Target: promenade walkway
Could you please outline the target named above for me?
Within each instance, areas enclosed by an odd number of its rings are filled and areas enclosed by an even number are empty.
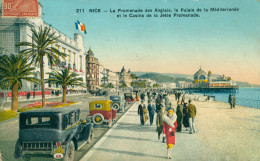
[[[149,120],[144,127],[140,127],[139,115],[138,117],[137,113],[138,104],[136,103],[131,107],[105,135],[80,161],[95,161],[99,160],[106,161],[149,161],[168,160],[166,157],[166,143],[162,143],[157,137],[155,122],[152,126],[148,125]],[[190,134],[185,130],[180,133],[176,133],[176,144],[173,148],[172,156],[172,160],[181,160],[185,161],[200,160],[220,160],[198,139],[197,134]],[[155,119],[156,121],[156,114]]]

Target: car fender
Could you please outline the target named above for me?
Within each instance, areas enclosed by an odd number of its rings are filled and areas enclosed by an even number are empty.
[[[71,133],[66,139],[65,141],[67,144],[66,143],[65,154],[66,156],[68,148],[71,140],[72,141],[73,141],[75,146],[75,150],[79,149],[78,148],[77,139],[75,137],[75,133]]]

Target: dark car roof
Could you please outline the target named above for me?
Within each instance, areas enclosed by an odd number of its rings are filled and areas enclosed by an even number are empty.
[[[75,111],[81,110],[78,108],[44,108],[42,109],[35,109],[28,111],[23,112],[19,115],[54,115],[68,113]]]

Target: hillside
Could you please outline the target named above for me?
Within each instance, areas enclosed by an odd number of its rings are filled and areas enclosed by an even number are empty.
[[[193,80],[193,75],[182,74],[170,73],[165,73],[147,72],[132,72],[135,74],[139,77],[142,78],[151,78],[149,79],[154,80],[159,83],[172,82],[177,83],[177,81],[189,81]],[[239,87],[243,88],[247,87],[251,87],[260,88],[260,85],[251,84],[247,82],[245,82],[235,81]],[[222,75],[214,74],[213,73],[213,77],[217,78],[218,77]]]
[[[168,82],[173,83],[177,83],[179,81],[191,81],[190,79],[184,78],[174,78],[163,74],[155,73],[145,73],[147,74],[143,74],[138,77],[141,78],[148,78],[155,81],[159,83],[164,83]]]

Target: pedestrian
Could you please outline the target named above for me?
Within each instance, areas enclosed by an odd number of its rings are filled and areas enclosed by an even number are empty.
[[[196,109],[195,105],[191,104],[191,102],[193,101],[189,100],[189,104],[186,110],[187,112],[187,113],[189,120],[190,134],[192,134],[196,132],[195,127],[195,123]]]
[[[140,98],[141,96],[141,100],[145,100],[145,94],[146,93],[142,92]]]
[[[189,126],[188,115],[186,111],[187,107],[187,103],[185,102],[183,106],[183,125],[186,129],[187,131]]]
[[[181,92],[178,92],[178,95],[176,96],[178,96],[177,100],[179,101],[181,96]]]
[[[141,101],[141,103],[138,107],[138,115],[140,115],[140,120],[141,126],[144,126],[144,122],[143,111],[144,107],[145,109],[144,101]]]
[[[177,127],[177,123],[176,121],[177,117],[175,113],[174,114],[173,110],[169,110],[167,114],[163,116],[163,133],[166,137],[167,151],[167,158],[170,159],[171,159],[171,154],[173,146],[175,143],[175,131]]]
[[[236,102],[236,96],[234,95],[233,94],[232,101],[233,108],[235,108]]]
[[[181,102],[181,105],[183,105],[185,101],[185,94],[183,94]]]
[[[167,94],[166,94],[164,99],[165,101],[166,110],[168,107],[169,109],[169,98]]]
[[[149,116],[150,120],[150,127],[153,123],[155,110],[155,108],[154,104],[151,100],[148,105]]]
[[[178,96],[178,95],[177,91],[174,91],[175,96],[175,100],[177,100]]]
[[[158,140],[160,140],[160,135],[162,134],[163,128],[163,120],[164,110],[165,110],[163,106],[162,109],[161,107],[157,114],[156,122],[156,126],[157,126],[156,130],[158,134]]]
[[[182,127],[183,115],[183,107],[178,100],[177,105],[177,111],[176,109],[177,121],[178,127],[177,128],[177,132],[181,132],[182,131]]]
[[[233,98],[232,94],[230,94],[228,99],[229,101],[230,107],[232,110],[233,106]]]
[[[159,110],[160,112],[162,101],[161,95],[158,95],[155,101],[156,105],[156,112],[157,114]]]

